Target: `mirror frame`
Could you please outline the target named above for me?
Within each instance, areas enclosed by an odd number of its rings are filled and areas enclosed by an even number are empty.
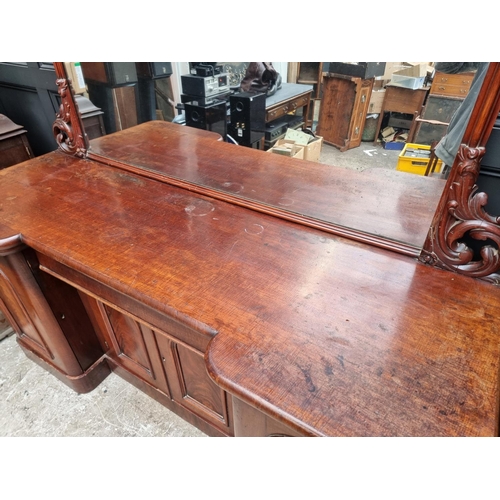
[[[421,262],[476,278],[484,279],[496,285],[500,285],[500,217],[489,215],[485,209],[488,199],[488,193],[478,191],[477,181],[480,171],[480,166],[491,131],[500,111],[500,63],[491,62],[488,68],[465,132],[431,225],[427,238],[419,258]],[[481,247],[475,252],[462,240],[466,234],[479,243]]]
[[[488,199],[488,194],[479,191],[476,184],[480,170],[480,165],[490,133],[500,111],[500,63],[490,62],[487,71],[455,160],[452,166],[423,247],[417,253],[413,247],[349,228],[322,222],[307,216],[297,215],[250,200],[243,200],[231,195],[162,174],[147,173],[148,177],[215,198],[341,236],[389,250],[416,257],[423,263],[476,278],[484,279],[496,285],[500,285],[500,217],[491,216],[484,208]],[[58,146],[64,153],[124,169],[124,164],[91,152],[74,94],[64,63],[57,61],[54,65],[61,104],[53,128]],[[482,245],[477,254],[462,239],[467,234]],[[126,164],[126,170],[146,176],[145,170]]]

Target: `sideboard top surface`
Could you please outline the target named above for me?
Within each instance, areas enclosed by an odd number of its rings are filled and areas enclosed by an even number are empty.
[[[203,187],[266,207],[275,207],[288,213],[303,215],[323,223],[332,224],[408,245],[420,249],[424,242],[444,186],[444,180],[392,170],[376,168],[359,171],[292,158],[216,141],[220,137],[214,133],[160,121],[152,121],[91,141],[91,153],[130,165],[135,165],[153,173],[184,180]]]
[[[27,246],[181,321],[194,320],[217,331],[206,354],[207,367],[213,379],[232,394],[308,435],[495,435],[498,431],[498,380],[500,353],[498,318],[500,310],[499,289],[483,282],[425,266],[415,260],[196,194],[91,161],[72,158],[57,152],[0,171],[0,240],[19,233]]]

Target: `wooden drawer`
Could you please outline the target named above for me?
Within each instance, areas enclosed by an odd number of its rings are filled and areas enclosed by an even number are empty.
[[[475,73],[447,74],[438,72],[435,76],[430,90],[430,94],[435,95],[439,95],[452,96],[464,98],[469,92]]]
[[[310,98],[309,94],[304,96],[300,96],[284,104],[279,105],[266,111],[266,122],[269,122],[273,120],[281,117],[290,112],[292,112],[301,107],[306,106]]]

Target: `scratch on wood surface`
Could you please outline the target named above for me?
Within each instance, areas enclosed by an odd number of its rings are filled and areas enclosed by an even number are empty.
[[[298,363],[297,366],[303,374],[305,379],[306,385],[309,392],[316,392],[316,387],[313,382],[310,371],[311,367],[309,366],[305,368],[300,366]]]

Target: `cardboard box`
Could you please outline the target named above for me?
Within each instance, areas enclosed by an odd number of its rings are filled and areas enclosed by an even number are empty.
[[[313,135],[300,131],[296,130],[288,129],[284,138],[288,141],[294,141],[298,145],[304,147],[304,158],[305,160],[318,162],[320,157],[323,142],[323,138],[319,136],[314,137]]]
[[[71,79],[72,86],[75,94],[86,94],[87,90],[80,63],[78,62],[65,62],[64,64],[66,69],[68,78]]]
[[[273,147],[266,151],[269,153],[279,154],[285,156],[300,159],[304,159],[304,146],[297,145],[294,141],[289,140],[285,139],[279,139]]]
[[[389,127],[389,126],[381,130],[380,133],[384,141],[388,142],[392,140],[394,137],[396,133],[396,131],[393,127]]]
[[[373,90],[371,96],[368,108],[368,114],[376,113],[380,114],[382,110],[383,101],[385,96],[385,88],[380,90]]]
[[[393,73],[400,70],[404,69],[408,66],[405,65],[401,62],[387,62],[385,68],[384,74],[381,78],[385,81],[390,81],[392,78]]]
[[[404,65],[413,67],[414,66],[420,65],[425,69],[425,73],[428,74],[433,74],[434,70],[434,63],[430,62],[404,62]],[[424,74],[419,75],[424,77]]]
[[[318,162],[320,158],[323,141],[323,137],[318,136],[307,144],[304,148],[304,159],[310,161]]]
[[[312,135],[299,130],[291,129],[287,129],[285,136],[285,140],[294,142],[298,145],[305,146],[313,139]]]

